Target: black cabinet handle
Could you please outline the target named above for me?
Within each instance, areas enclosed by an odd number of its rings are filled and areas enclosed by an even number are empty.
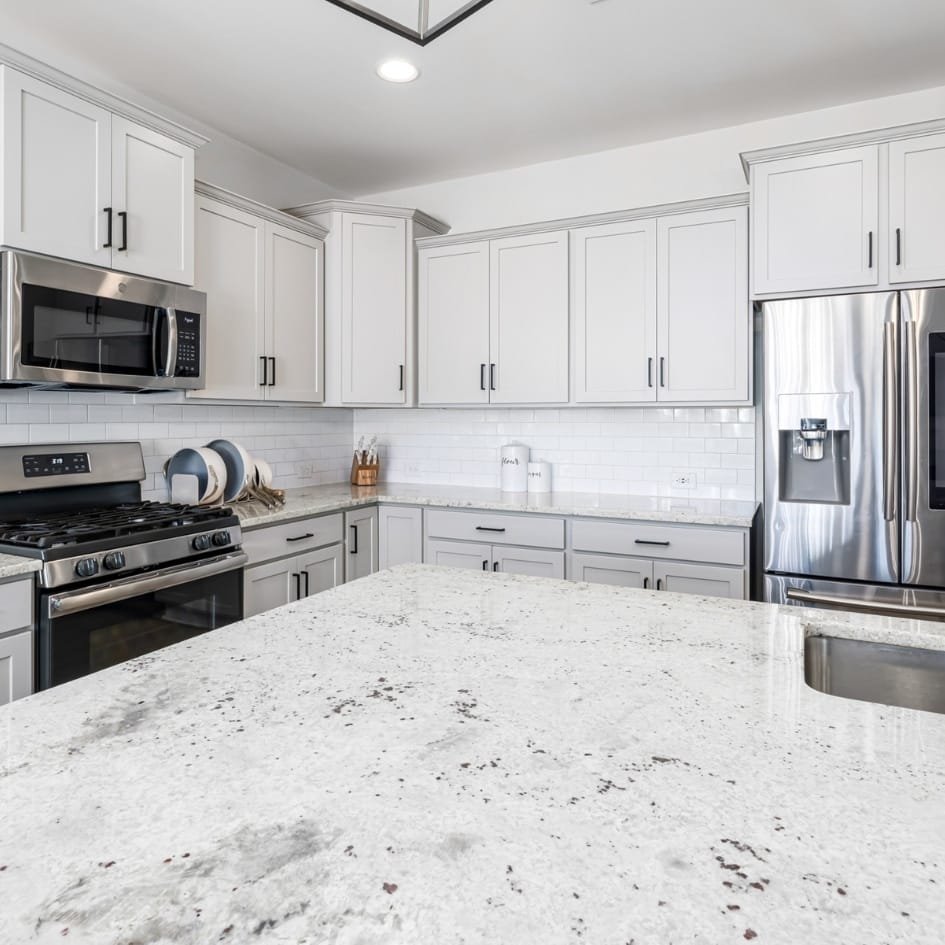
[[[117,248],[118,251],[127,251],[128,247],[128,215],[126,211],[121,211],[117,213],[117,215],[121,221],[122,227],[122,243]]]
[[[288,543],[292,543],[304,540],[314,538],[314,533],[306,533],[306,534],[293,537],[287,537],[286,540]]]
[[[271,377],[269,381],[269,386],[276,386],[276,357],[269,357],[268,360],[271,365]]]
[[[495,391],[496,389],[496,382],[495,378],[496,370],[496,363],[490,363],[490,390]]]
[[[107,236],[102,248],[111,248],[113,241],[113,207],[107,207],[102,211],[106,214],[107,220]]]
[[[868,268],[871,269],[873,268],[873,232],[869,230],[868,237]]]
[[[405,387],[404,386],[405,379],[404,374],[404,366],[402,363],[399,367],[399,391],[404,391]]]
[[[662,579],[657,579],[656,583],[656,587],[657,591],[662,590]]]
[[[292,573],[292,577],[295,581],[295,587],[296,601],[301,600],[301,575],[298,573]]]
[[[671,544],[668,540],[663,541],[659,540],[647,540],[637,539],[633,542],[638,545],[660,546],[667,547]]]
[[[305,582],[305,595],[306,597],[310,595],[310,576],[307,570],[302,572],[301,572]]]
[[[493,572],[498,572],[499,570],[499,562],[497,561],[493,563]]]
[[[268,359],[264,356],[260,356],[260,360],[262,363],[262,379],[260,382],[260,386],[267,387],[268,379]]]
[[[489,569],[489,564],[488,560],[483,560],[482,565],[483,572],[484,571],[488,571]]]
[[[351,525],[350,527],[353,532],[353,546],[350,550],[350,554],[354,555],[358,553],[358,525]]]
[[[653,358],[648,356],[647,363],[647,383],[649,388],[653,388]]]
[[[902,266],[901,241],[901,228],[896,228],[896,266]]]
[[[659,381],[660,387],[665,388],[665,357],[659,357]]]
[[[648,589],[649,583],[649,578],[644,576],[643,581],[643,589]]]
[[[477,531],[497,533],[503,533],[507,530],[503,527],[499,528],[495,527],[475,526]]]
[[[480,389],[485,392],[486,388],[485,375],[486,364],[481,362],[480,369]]]

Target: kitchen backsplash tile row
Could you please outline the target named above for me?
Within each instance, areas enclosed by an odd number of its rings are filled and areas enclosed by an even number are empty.
[[[750,501],[755,499],[755,408],[677,408],[641,407],[534,409],[445,409],[401,410],[359,409],[354,414],[354,436],[377,433],[380,442],[384,478],[400,482],[499,487],[499,449],[509,441],[530,445],[532,458],[552,462],[554,490],[699,499],[700,508],[717,501],[719,512],[726,512],[726,503]],[[694,476],[693,488],[677,488],[672,481],[683,474]]]
[[[180,448],[203,445],[216,438],[236,439],[254,455],[269,461],[278,487],[289,488],[337,482],[348,477],[352,445],[352,411],[345,409],[259,405],[217,405],[185,401],[182,394],[136,394],[88,391],[0,390],[0,444],[71,442],[103,440],[141,440],[147,475],[142,487],[144,499],[167,499],[167,490],[162,471],[165,461]]]

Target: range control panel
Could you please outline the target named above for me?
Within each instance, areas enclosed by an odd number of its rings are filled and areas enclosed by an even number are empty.
[[[74,452],[72,453],[38,454],[25,455],[22,460],[24,477],[29,478],[79,474],[86,474],[91,472],[89,454],[85,452]]]
[[[199,375],[200,363],[200,315],[196,313],[177,312],[178,332],[178,348],[175,375],[181,377],[195,377]]]

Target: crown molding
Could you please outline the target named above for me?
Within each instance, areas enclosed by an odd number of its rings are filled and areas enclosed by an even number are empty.
[[[195,193],[276,224],[280,225],[321,240],[325,239],[328,233],[327,228],[313,221],[304,220],[292,215],[202,180],[195,180]]]
[[[892,141],[945,132],[945,118],[916,123],[908,124],[791,144],[771,147],[742,152],[740,158],[746,180],[750,180],[750,170],[752,165],[769,161],[821,153],[841,149],[887,143]]]
[[[633,209],[551,220],[535,223],[456,234],[420,238],[415,241],[418,247],[431,248],[510,237],[525,236],[589,226],[626,222],[654,217],[662,217],[685,213],[748,205],[748,193],[737,193],[714,197],[656,205]]]
[[[195,149],[199,149],[209,141],[207,137],[122,98],[76,78],[0,42],[0,65],[5,65],[119,115]]]
[[[340,199],[327,199],[284,209],[286,213],[305,219],[325,213],[338,212],[351,212],[407,219],[437,234],[449,233],[449,224],[419,210]]]

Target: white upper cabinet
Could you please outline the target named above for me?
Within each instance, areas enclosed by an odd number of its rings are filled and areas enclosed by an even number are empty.
[[[341,377],[344,402],[399,405],[406,403],[406,376],[408,335],[407,273],[407,227],[405,218],[348,213],[342,213],[341,273],[341,314],[342,330]]]
[[[658,225],[659,282],[658,289],[658,392],[660,401],[689,402],[732,402],[749,400],[751,343],[747,266],[747,207],[732,207],[660,218]]]
[[[174,282],[192,284],[194,276],[194,150],[153,131],[116,116],[112,120],[112,199],[117,215],[115,236],[119,241],[113,250],[112,266],[128,272]]]
[[[490,247],[490,401],[497,404],[536,403],[566,403],[568,399],[568,345],[569,327],[568,231],[546,233],[492,240]]]
[[[192,284],[194,275],[194,147],[139,124],[81,97],[5,66],[0,66],[2,81],[2,245],[178,283]]]
[[[266,348],[265,303],[265,222],[256,216],[203,196],[196,198],[196,287],[207,293],[206,386],[203,390],[187,392],[189,397],[246,400],[265,399],[266,389],[263,384]]]
[[[571,231],[573,366],[573,399],[578,403],[609,402],[637,403],[656,400],[655,367],[657,339],[657,266],[656,221],[651,219],[581,228]]]
[[[323,371],[323,297],[322,284],[323,262],[321,241],[275,223],[267,223],[266,269],[267,395],[269,399],[286,402],[319,403],[324,400]]]
[[[2,188],[2,244],[20,249],[106,267],[110,267],[112,252],[108,237],[108,222],[112,183],[110,138],[112,117],[106,110],[28,76],[3,67]]]
[[[758,163],[752,166],[753,240],[753,289],[756,294],[785,293],[824,289],[878,285],[879,233],[879,212],[878,145],[869,145]]]
[[[889,145],[889,226],[888,249],[889,282],[896,283],[945,279],[945,133],[911,139],[892,141]]]
[[[483,404],[489,401],[488,381],[490,356],[489,281],[489,242],[481,241],[426,250],[419,254],[418,275],[419,337],[419,401],[428,404]]]

